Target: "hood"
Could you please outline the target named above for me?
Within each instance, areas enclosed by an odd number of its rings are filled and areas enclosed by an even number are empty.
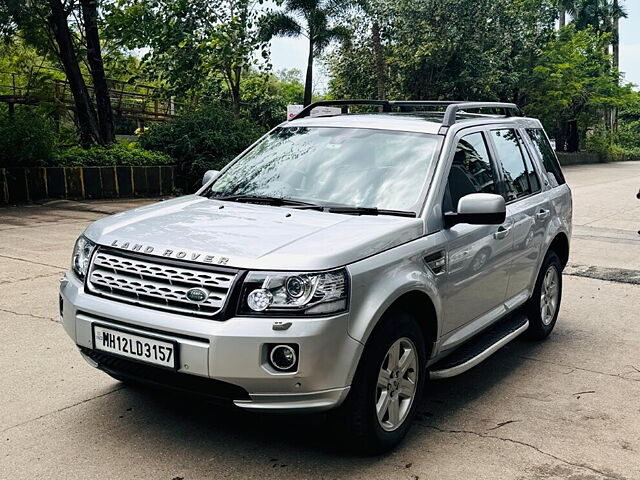
[[[277,270],[323,270],[346,265],[419,237],[423,232],[423,221],[418,218],[386,216],[357,216],[271,206],[217,201],[194,195],[190,195],[116,214],[93,223],[85,233],[88,238],[101,245],[158,256],[246,269]]]

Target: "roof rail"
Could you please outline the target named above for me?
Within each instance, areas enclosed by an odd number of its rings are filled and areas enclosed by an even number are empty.
[[[384,112],[390,112],[391,109],[388,101],[382,100],[329,100],[325,101],[320,101],[312,103],[305,107],[291,120],[293,120],[310,116],[312,110],[318,107],[328,106],[341,107],[347,107],[351,105],[366,105],[381,106]]]
[[[457,113],[461,110],[488,108],[492,108],[503,109],[505,117],[523,116],[522,112],[517,105],[512,103],[490,102],[459,102],[447,106],[444,116],[442,124],[443,127],[450,127],[456,123]]]
[[[318,101],[307,106],[296,115],[292,120],[303,118],[311,115],[311,111],[317,107],[329,106],[342,107],[344,113],[346,113],[346,107],[353,105],[369,105],[382,107],[382,112],[391,112],[394,107],[446,107],[443,118],[442,127],[449,127],[455,124],[458,112],[465,110],[487,108],[503,109],[505,117],[522,116],[522,112],[517,105],[512,103],[492,102],[447,101],[397,101],[375,100],[328,100],[326,101]]]

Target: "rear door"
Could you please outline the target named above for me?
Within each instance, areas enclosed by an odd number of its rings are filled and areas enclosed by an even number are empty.
[[[525,145],[520,130],[513,128],[499,128],[490,130],[490,137],[502,175],[502,193],[507,204],[507,219],[512,223],[512,233],[513,247],[508,273],[509,280],[506,295],[506,303],[510,308],[528,299],[537,273],[546,227],[551,217],[548,205],[545,204],[539,174]]]

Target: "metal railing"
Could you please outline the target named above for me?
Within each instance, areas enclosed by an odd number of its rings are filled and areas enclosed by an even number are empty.
[[[56,72],[62,73],[58,70],[45,67],[33,70],[28,73],[6,72],[0,72],[0,101],[9,104],[24,104],[55,103],[71,110],[75,108],[73,96],[67,79],[53,78],[49,75],[43,75],[43,71]],[[175,102],[173,98],[166,99],[161,97],[157,88],[149,85],[135,84],[113,79],[107,79],[109,87],[112,107],[115,113],[121,116],[145,121],[163,121],[175,118],[180,111],[195,106],[190,103]],[[90,77],[87,77],[87,87],[90,95],[94,96],[94,91]]]

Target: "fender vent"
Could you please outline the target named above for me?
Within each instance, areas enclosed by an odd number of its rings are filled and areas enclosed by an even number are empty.
[[[424,260],[429,269],[434,275],[438,275],[446,272],[446,251],[442,250],[424,257]]]

